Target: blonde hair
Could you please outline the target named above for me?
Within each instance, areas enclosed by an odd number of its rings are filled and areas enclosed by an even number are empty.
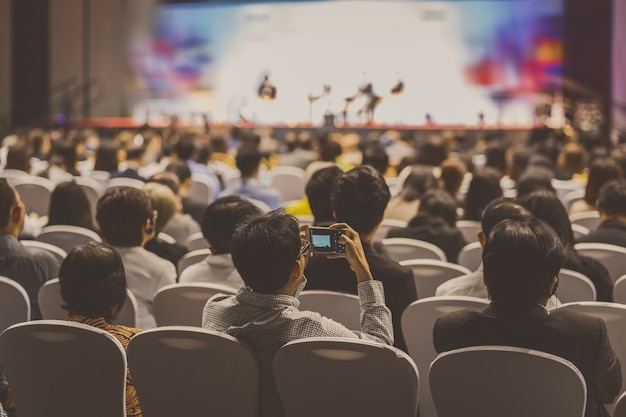
[[[174,216],[177,211],[177,198],[171,189],[163,185],[156,183],[146,183],[141,189],[147,194],[151,201],[153,209],[157,211],[158,215],[156,220],[155,229],[156,234],[160,233],[168,222]]]

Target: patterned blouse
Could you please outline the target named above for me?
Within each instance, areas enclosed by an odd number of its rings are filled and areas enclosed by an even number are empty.
[[[103,317],[95,318],[87,318],[82,316],[69,314],[66,320],[86,324],[106,331],[116,338],[126,350],[130,340],[133,336],[142,331],[139,329],[123,326],[110,324]],[[126,411],[127,417],[140,417],[142,414],[137,396],[129,370],[127,370],[126,383]]]

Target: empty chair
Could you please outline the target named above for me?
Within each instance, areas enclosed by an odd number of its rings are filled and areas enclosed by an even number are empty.
[[[591,211],[587,212],[583,212],[574,214],[570,216],[570,220],[572,224],[577,224],[582,226],[586,228],[590,231],[594,231],[601,222],[600,215],[598,211]]]
[[[195,326],[200,327],[202,324],[202,315],[203,309],[207,301],[214,295],[220,293],[230,295],[235,294],[235,290],[229,287],[217,284],[203,283],[190,283],[186,284],[174,284],[168,285],[160,289],[155,295],[153,303],[153,310],[157,326],[167,326],[176,325]]]
[[[626,392],[623,392],[618,398],[615,403],[615,408],[614,408],[612,416],[615,417],[626,417]]]
[[[389,219],[383,219],[379,226],[374,238],[375,241],[381,241],[386,238],[387,234],[391,228],[407,228],[407,222],[401,220]]]
[[[45,178],[28,175],[30,176],[22,176],[13,178],[11,182],[13,186],[18,193],[25,206],[27,214],[33,212],[40,216],[44,216],[48,215],[51,194],[54,188],[54,184]]]
[[[209,176],[198,174],[192,174],[192,181],[189,196],[190,199],[200,202],[204,204],[209,204],[216,199],[216,188],[215,184]]]
[[[200,328],[180,327],[165,327],[142,332],[133,337],[127,351],[129,367],[144,415],[153,417],[194,416],[206,415],[221,416],[256,417],[258,412],[258,403],[259,375],[257,362],[253,352],[245,345],[232,336]],[[164,392],[164,382],[168,384]]]
[[[6,277],[0,276],[0,333],[12,325],[30,320],[30,303],[28,295],[22,286],[14,280]]]
[[[575,271],[567,269],[561,269],[559,273],[559,284],[556,296],[562,303],[566,303],[580,301],[596,301],[597,296],[595,287],[592,281],[584,275]]]
[[[428,242],[415,239],[405,238],[387,238],[382,240],[382,243],[386,250],[389,257],[399,262],[402,261],[412,259],[431,259],[443,261],[447,260],[444,252],[437,246]]]
[[[622,275],[614,284],[613,294],[614,298],[614,302],[622,304],[626,304],[626,275]]]
[[[124,187],[129,187],[141,189],[144,185],[143,181],[137,179],[124,177],[115,177],[117,178],[112,178],[108,180],[107,188]]]
[[[66,251],[55,245],[48,243],[40,241],[32,240],[20,240],[21,244],[26,247],[35,248],[47,251],[54,256],[56,260],[60,263],[64,260],[67,255]]]
[[[41,233],[37,236],[36,240],[57,246],[69,253],[74,247],[90,242],[102,242],[101,237],[93,231],[82,227],[66,225],[55,225],[42,228]]]
[[[481,311],[489,304],[488,300],[480,298],[455,296],[448,296],[444,297],[431,297],[415,301],[408,306],[402,315],[401,322],[402,331],[410,356],[416,363],[419,373],[423,376],[428,375],[430,365],[437,355],[433,343],[433,327],[436,320],[443,314],[468,308]],[[428,384],[422,383],[419,392],[419,408],[421,417],[435,417],[436,413]]]
[[[80,323],[74,323],[52,320],[43,320],[17,324],[6,330],[0,337],[0,354],[3,370],[10,382],[12,396],[21,417],[59,416],[68,417],[125,417],[126,358],[122,344],[106,331]]]
[[[439,417],[479,416],[484,417],[528,417],[583,416],[586,404],[586,387],[584,378],[578,369],[570,362],[557,356],[542,352],[514,347],[496,346],[479,346],[459,349],[440,354],[431,365],[429,376],[430,387]]]
[[[269,172],[271,176],[271,187],[276,188],[281,194],[284,201],[295,200],[301,199],[305,194],[305,171],[300,168],[292,166],[276,166]]]
[[[579,243],[575,245],[576,252],[577,250],[580,256],[588,256],[596,259],[606,267],[613,282],[626,273],[626,248],[614,245],[598,243]]]
[[[457,261],[458,264],[467,268],[472,271],[474,271],[479,267],[482,262],[482,245],[477,241],[470,243],[463,247],[459,253]]]
[[[193,251],[201,249],[208,249],[210,246],[207,240],[206,240],[201,232],[193,234],[189,236],[185,242],[185,246],[187,247],[189,251]]]
[[[481,229],[481,225],[479,221],[460,220],[456,222],[456,228],[460,231],[464,238],[468,242],[474,242],[478,240],[477,234]]]
[[[413,272],[418,298],[423,298],[435,296],[437,287],[447,280],[471,273],[469,269],[459,265],[447,262],[437,260],[413,259],[413,260],[400,261],[400,265],[410,268]]]
[[[577,240],[582,237],[588,235],[590,231],[585,227],[579,224],[572,224],[571,226],[574,238],[574,240]]]
[[[323,290],[308,290],[301,293],[299,297],[301,311],[312,311],[317,312],[324,316],[340,323],[350,329],[361,329],[360,316],[360,302],[358,296],[339,292]]]
[[[198,249],[200,250],[195,250],[187,253],[182,257],[178,263],[178,276],[188,267],[203,260],[212,253],[209,249]]]
[[[44,319],[64,320],[69,313],[61,307],[64,303],[60,291],[59,278],[47,281],[40,289],[38,293],[38,303]],[[118,314],[116,318],[112,320],[113,324],[121,325],[134,328],[136,327],[137,319],[136,315],[137,309],[137,302],[131,291],[127,289],[124,305]]]
[[[337,338],[309,338],[292,341],[283,346],[275,355],[273,365],[275,382],[287,417],[343,417],[348,416],[371,417],[376,416],[415,417],[417,410],[419,381],[418,372],[413,361],[407,354],[392,347],[365,340]]]

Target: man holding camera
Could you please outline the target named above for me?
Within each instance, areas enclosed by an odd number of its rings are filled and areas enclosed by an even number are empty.
[[[343,337],[365,339],[390,345],[394,342],[390,311],[385,305],[383,287],[379,281],[374,281],[364,254],[359,234],[345,224],[333,224],[330,229],[345,229],[338,242],[345,246],[345,253],[327,255],[334,258],[345,258],[349,267],[355,273],[361,308],[361,330],[351,330],[338,323],[313,312],[300,311],[298,297],[306,283],[304,272],[313,249],[309,241],[301,238],[297,220],[288,214],[269,213],[251,219],[236,231],[231,242],[231,251],[233,262],[245,284],[234,296],[216,295],[207,302],[203,312],[203,328],[223,332],[238,338],[250,346],[257,356],[260,368],[259,416],[283,416],[284,412],[273,380],[272,363],[274,355],[283,345],[292,340],[313,337]]]

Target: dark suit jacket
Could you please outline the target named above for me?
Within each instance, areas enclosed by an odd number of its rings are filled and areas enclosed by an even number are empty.
[[[597,229],[589,233],[589,234],[578,239],[577,242],[587,242],[611,244],[623,247],[626,247],[626,224],[618,220],[604,220],[597,228]]]
[[[183,197],[182,200],[183,214],[189,214],[198,224],[202,224],[203,217],[205,212],[208,205],[191,199],[187,197]]]
[[[608,416],[602,404],[611,403],[620,391],[622,379],[620,363],[611,347],[604,322],[600,319],[566,311],[555,311],[550,314],[540,305],[533,305],[523,309],[512,310],[501,304],[492,302],[483,312],[464,310],[444,315],[436,321],[433,331],[434,348],[438,353],[464,347],[486,345],[502,345],[519,347],[537,350],[553,354],[569,360],[580,370],[586,380],[588,392],[586,417]]]
[[[370,244],[363,242],[364,252],[374,279],[383,282],[386,304],[391,311],[394,333],[394,346],[407,351],[400,325],[402,312],[409,304],[417,299],[416,290],[412,271],[401,266],[396,262],[375,250]],[[344,292],[357,294],[357,287],[356,276],[345,259],[328,259],[322,254],[315,254],[309,261],[305,274],[307,278],[307,284],[306,289],[319,289]]]

